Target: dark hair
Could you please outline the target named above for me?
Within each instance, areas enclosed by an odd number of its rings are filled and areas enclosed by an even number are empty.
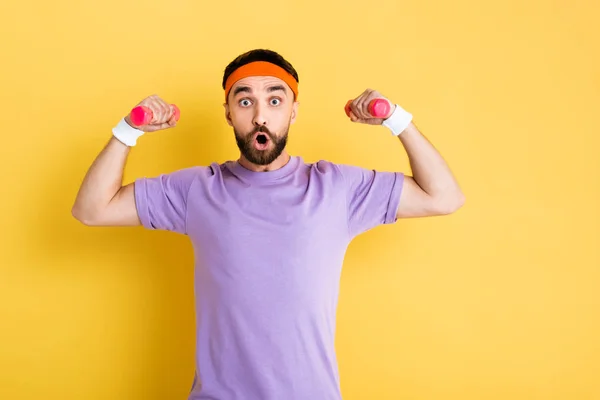
[[[290,62],[289,62],[279,54],[277,52],[267,49],[254,49],[237,56],[225,69],[221,87],[225,90],[227,78],[238,68],[246,64],[257,61],[264,61],[272,63],[281,67],[293,76],[295,80],[299,83],[299,79],[298,74]]]

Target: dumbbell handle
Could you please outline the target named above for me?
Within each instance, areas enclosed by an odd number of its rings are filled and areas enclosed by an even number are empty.
[[[145,106],[137,106],[131,110],[130,114],[130,118],[132,123],[137,126],[147,125],[153,118],[153,113],[151,109]],[[173,108],[173,113],[177,121],[180,117],[180,110],[176,105],[172,104],[171,105]]]
[[[377,118],[385,118],[389,113],[391,109],[389,102],[382,98],[373,99],[369,104],[368,109],[370,115]],[[353,100],[349,100],[345,107],[346,114],[349,115],[350,111],[350,104]]]

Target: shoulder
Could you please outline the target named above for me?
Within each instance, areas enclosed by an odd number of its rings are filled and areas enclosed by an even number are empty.
[[[333,178],[346,182],[360,177],[361,179],[366,176],[375,172],[371,169],[366,168],[355,165],[335,162],[328,160],[320,160],[311,164],[307,164],[312,171],[316,174]]]
[[[195,180],[202,180],[209,179],[213,177],[222,175],[226,169],[226,163],[220,163],[214,162],[207,165],[200,165],[181,168],[171,172],[162,175],[167,176],[180,180],[187,181],[191,183]]]
[[[331,176],[339,176],[343,173],[344,165],[328,160],[323,159],[310,163],[305,163],[305,166],[312,172],[316,174]]]
[[[304,173],[311,182],[320,182],[328,186],[334,186],[343,185],[344,181],[344,176],[343,172],[344,166],[335,162],[328,160],[321,159],[313,162],[304,162],[303,165]]]
[[[389,190],[390,188],[401,189],[403,185],[404,173],[397,171],[389,171],[344,163],[339,163],[326,160],[320,160],[313,164],[311,168],[321,177],[329,180],[327,181],[352,192],[359,192],[379,190]]]
[[[182,168],[152,176],[143,176],[135,179],[135,187],[140,192],[154,192],[158,191],[162,192],[177,191],[187,193],[192,185],[199,180],[204,180],[214,175],[214,167],[211,165],[207,166],[191,166]]]

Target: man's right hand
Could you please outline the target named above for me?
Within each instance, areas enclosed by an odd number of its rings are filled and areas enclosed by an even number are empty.
[[[174,127],[177,122],[175,118],[173,106],[156,95],[151,95],[143,100],[134,107],[141,106],[149,107],[153,114],[153,118],[147,125],[137,126],[132,123],[129,113],[125,118],[125,121],[133,128],[146,132],[152,132],[166,129]]]

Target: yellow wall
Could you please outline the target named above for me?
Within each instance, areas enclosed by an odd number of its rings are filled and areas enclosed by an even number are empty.
[[[600,6],[591,0],[574,2],[383,1],[226,1],[71,1],[4,2],[0,9],[0,108],[2,112],[2,174],[0,264],[0,399],[112,399],[145,400],[184,399],[192,380],[194,339],[191,247],[184,236],[135,228],[105,229],[84,227],[72,218],[69,211],[84,173],[109,137],[112,126],[137,102],[153,92],[179,105],[183,114],[179,128],[146,136],[130,155],[125,180],[238,157],[233,135],[223,119],[221,82],[223,67],[239,53],[260,46],[280,51],[299,69],[301,97],[299,120],[291,132],[290,151],[310,161],[325,159],[381,169],[409,171],[405,150],[384,128],[349,123],[343,112],[345,101],[373,87],[414,113],[416,123],[447,159],[465,191],[467,203],[457,214],[442,218],[406,220],[368,232],[350,245],[342,280],[337,341],[343,394],[347,400],[378,399],[445,400],[600,399],[600,181],[599,177],[600,35],[596,27]]]

